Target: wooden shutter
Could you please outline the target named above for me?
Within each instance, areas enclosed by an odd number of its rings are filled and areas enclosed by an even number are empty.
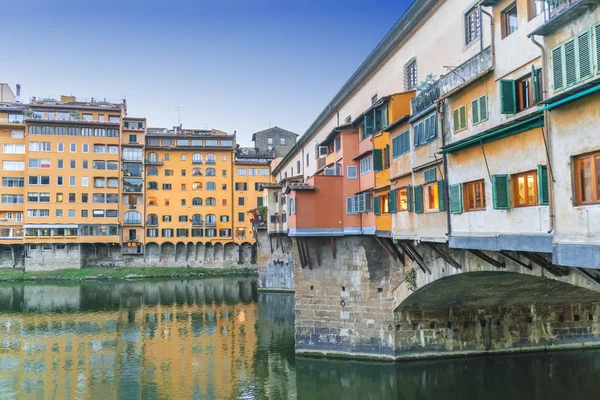
[[[460,122],[460,129],[466,129],[468,122],[467,124],[466,106],[462,106],[459,110]]]
[[[389,211],[391,214],[396,213],[397,209],[396,198],[396,189],[392,189],[391,191],[390,189],[388,200],[388,207]]]
[[[505,174],[501,174],[499,175],[492,175],[492,184],[493,206],[494,209],[505,210],[510,208],[510,199],[509,180],[509,176]]]
[[[402,149],[402,154],[407,153],[410,151],[410,132],[408,131],[402,135],[403,137],[402,141],[403,143]]]
[[[374,117],[372,113],[369,113],[364,116],[364,131],[365,135],[372,135],[374,132],[374,123],[375,125]]]
[[[127,121],[124,122],[124,127],[127,128],[129,127],[129,122]]]
[[[479,98],[479,108],[480,122],[486,121],[488,118],[488,113],[487,106],[488,108],[487,101],[487,95],[484,95]]]
[[[422,140],[421,137],[421,133],[423,124],[421,123],[414,125],[413,129],[414,133],[414,146],[415,148],[419,146]]]
[[[436,175],[436,169],[434,168],[430,168],[432,169],[425,170],[424,173],[424,179],[425,183],[429,183],[435,181],[437,176]]]
[[[456,183],[458,184],[453,184],[449,186],[450,210],[451,214],[458,214],[462,213],[462,183]]]
[[[455,109],[453,112],[453,130],[454,132],[458,132],[460,129],[459,113],[459,109]]]
[[[373,165],[374,171],[378,172],[383,170],[383,163],[382,150],[380,149],[374,149],[373,152]]]
[[[407,185],[406,187],[407,205],[407,211],[412,211],[413,209],[412,198],[413,198],[412,194],[412,189],[411,185]]]
[[[537,165],[538,181],[538,201],[540,205],[549,205],[549,187],[547,167],[546,165]]]
[[[543,95],[542,78],[541,69],[536,69],[532,64],[532,71],[531,75],[532,77],[533,95],[533,99],[535,104],[537,104],[543,100]]]
[[[516,86],[514,80],[501,80],[500,83],[501,109],[501,114],[516,114]]]
[[[399,146],[401,135],[398,135],[392,139],[392,156],[393,158],[397,157],[400,153],[400,144]]]
[[[597,74],[600,74],[600,23],[594,27],[595,46],[596,62],[596,69]]]
[[[553,77],[554,91],[557,91],[563,89],[564,85],[563,62],[562,51],[562,45],[552,50],[552,59]]]
[[[414,195],[415,213],[419,214],[423,213],[423,189],[422,185],[418,185],[414,187]]]
[[[381,201],[380,196],[375,196],[374,199],[374,213],[377,217],[378,216],[381,214]]]
[[[474,99],[471,104],[472,112],[472,121],[473,125],[475,125],[481,122],[480,120],[479,107],[479,99]]]
[[[439,211],[446,211],[445,186],[445,181],[440,179],[437,183],[438,187],[438,193]]]
[[[577,37],[578,63],[578,80],[580,81],[588,78],[592,76],[592,69],[593,71],[592,62],[591,33],[592,32],[588,30]]]
[[[573,85],[577,82],[577,61],[575,45],[575,39],[569,41],[564,44],[564,59],[565,77],[566,85],[567,87]]]

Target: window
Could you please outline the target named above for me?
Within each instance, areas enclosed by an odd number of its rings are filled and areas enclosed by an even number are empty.
[[[183,206],[186,206],[186,199],[181,199],[180,203],[182,207]]]
[[[157,190],[158,188],[158,183],[156,182],[151,181],[147,183],[147,189],[150,190]]]
[[[208,214],[207,216],[206,214],[205,222],[207,226],[216,226],[216,216],[213,214]]]
[[[3,147],[3,153],[8,154],[24,154],[25,152],[25,146],[22,144],[4,144]]]
[[[148,200],[148,205],[150,206],[154,206],[158,205],[158,202],[156,197],[149,197]]]
[[[207,182],[206,185],[206,190],[216,190],[216,183],[214,182]]]
[[[513,201],[515,207],[533,206],[538,204],[538,194],[537,171],[530,171],[528,172],[512,175],[511,179],[513,183]]]
[[[360,171],[361,175],[363,175],[367,173],[372,171],[372,156],[368,156],[360,160]]]
[[[76,143],[70,143],[70,151],[71,153],[75,153],[76,151]]]
[[[480,14],[478,5],[474,7],[468,11],[465,15],[465,45],[468,45],[475,41],[480,35]]]
[[[476,99],[471,102],[472,117],[472,121],[473,125],[476,125],[487,120],[488,118],[487,99],[487,95],[484,95]],[[466,127],[466,120],[465,122],[465,129]]]
[[[58,186],[62,186],[63,184],[63,178],[62,176],[58,176],[57,179],[57,184]]]
[[[170,222],[172,221],[172,217],[169,215],[163,215],[162,220],[164,222]]]
[[[172,184],[168,184],[164,183],[163,185],[162,183],[162,190],[171,190],[172,188]]]
[[[181,171],[181,176],[186,176],[186,171],[187,170],[183,169]]]
[[[268,145],[273,145],[274,142],[272,137],[268,137],[267,142]]]
[[[408,62],[404,67],[404,85],[406,91],[413,90],[415,89],[418,83],[417,79],[417,62],[414,58]]]
[[[363,127],[361,133],[361,140],[363,140],[367,137],[372,135],[382,130],[386,126],[388,125],[388,108],[385,104],[375,108],[371,111],[365,114]]]
[[[208,206],[216,206],[216,199],[211,197],[207,197],[206,200],[205,205]]]
[[[238,197],[238,205],[240,206],[244,206],[245,199],[243,198],[245,197]]]
[[[362,193],[354,196],[354,213],[370,212],[373,211],[373,195],[370,193]]]
[[[290,203],[289,201],[290,207],[290,214],[296,214],[296,198],[294,197],[292,198],[290,198]]]
[[[127,211],[124,216],[125,224],[141,224],[142,222],[141,214],[137,211]]]
[[[247,183],[245,182],[236,182],[235,185],[235,190],[239,191],[243,191],[247,190]]]
[[[543,13],[545,9],[547,4],[545,0],[528,0],[528,19],[530,20]]]
[[[239,212],[238,215],[238,222],[244,222],[244,220],[245,214],[243,212]]]
[[[408,211],[411,209],[410,204],[409,194],[411,191],[411,187],[409,186],[408,186],[396,189],[396,201],[397,211]]]
[[[215,237],[217,236],[217,232],[216,229],[206,229],[205,232],[205,236],[208,237]]]
[[[227,206],[227,199],[222,199],[222,206]]]
[[[229,216],[227,215],[224,215],[220,216],[220,222],[229,222]]]
[[[158,229],[147,229],[147,237],[158,237]]]
[[[28,166],[29,164],[29,168],[43,168],[45,169],[50,168],[50,160],[48,159],[29,159]]]
[[[228,184],[224,183],[222,185],[222,190],[226,191],[227,189],[227,185]]]
[[[206,168],[206,172],[205,170],[206,176],[216,176],[216,169],[214,168]]]
[[[24,162],[20,161],[3,161],[2,166],[4,171],[24,171]]]
[[[425,192],[425,196],[426,196],[425,200],[426,211],[431,212],[439,210],[439,186],[437,182],[433,182],[424,186]]]
[[[129,137],[129,143],[137,143],[137,135],[135,134],[130,134]]]
[[[202,206],[203,203],[202,198],[198,197],[194,197],[192,201],[192,206]]]
[[[164,175],[167,176],[172,176],[174,175],[173,170],[174,169],[165,169],[164,171]]]
[[[552,71],[554,90],[555,92],[566,88],[576,84],[592,76],[593,70],[592,53],[592,30],[587,30],[576,37],[563,43],[552,50]],[[596,25],[595,29],[596,33],[596,49],[600,44],[600,25]]]
[[[158,169],[155,167],[149,167],[148,170],[147,175],[150,176],[158,176]]]
[[[181,154],[181,161],[185,161],[186,159],[186,154]]]
[[[216,164],[216,158],[215,154],[211,153],[210,153],[206,155],[206,163],[210,165],[212,165]]]
[[[60,217],[59,218],[63,216],[63,210],[61,209],[56,209],[56,217]]]
[[[413,127],[414,133],[414,144],[415,148],[426,144],[434,140],[437,136],[437,119],[436,114],[432,114],[424,119]]]
[[[64,161],[62,159],[58,159],[57,162],[57,166],[60,170],[61,169],[64,167]]]
[[[192,190],[196,191],[197,190],[201,190],[203,189],[203,185],[202,182],[193,182],[192,185]]]
[[[379,195],[381,196],[376,196],[374,199],[374,211],[375,215],[380,215],[385,213],[389,213],[389,199],[388,195]]]
[[[191,229],[191,236],[194,237],[202,237],[203,235],[203,229]]]
[[[400,156],[409,152],[410,150],[410,131],[405,132],[398,135],[392,139],[392,155],[394,159]]]
[[[88,186],[88,177],[82,177],[81,180],[81,185],[85,187]]]
[[[268,176],[269,174],[269,169],[267,168],[261,168],[260,171],[260,176]]]
[[[532,73],[518,80],[500,80],[501,112],[504,114],[514,114],[529,108],[543,99],[541,79],[541,69],[536,69],[532,67]],[[485,116],[487,119],[487,111]]]
[[[82,146],[82,152],[84,153],[88,153],[89,151],[89,144],[85,143]]]
[[[502,39],[514,32],[518,29],[518,24],[517,7],[515,2],[513,4],[501,12],[501,19],[502,27],[501,25],[502,35]]]
[[[246,176],[246,168],[238,168],[237,171],[237,175],[240,176]]]
[[[192,176],[202,176],[203,174],[202,168],[193,168],[192,171]]]
[[[466,106],[461,106],[452,111],[453,119],[452,117],[453,127],[453,132],[456,133],[466,129],[468,125],[467,120],[467,115]],[[475,113],[473,117],[475,118]]]
[[[2,186],[5,187],[24,187],[24,178],[12,177],[3,177],[2,180]]]
[[[486,208],[485,189],[484,180],[474,181],[463,184],[463,188],[464,210],[469,211],[484,210]]]
[[[576,197],[576,205],[582,205],[587,204],[600,203],[600,153],[594,153],[584,156],[580,156],[575,159]]]
[[[173,237],[173,229],[161,229],[162,238],[163,237]]]
[[[176,231],[177,238],[178,237],[188,237],[189,235],[189,231],[188,229],[178,228]]]
[[[202,164],[202,154],[200,153],[193,153],[192,156],[192,164]]]

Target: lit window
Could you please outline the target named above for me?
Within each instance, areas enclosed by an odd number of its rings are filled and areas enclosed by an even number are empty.
[[[463,192],[464,210],[467,211],[483,210],[486,208],[485,189],[484,180],[474,181],[463,184]]]

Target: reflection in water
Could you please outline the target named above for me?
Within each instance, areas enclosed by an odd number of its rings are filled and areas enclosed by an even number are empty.
[[[78,286],[40,285],[0,286],[0,399],[286,399],[471,399],[596,399],[600,389],[600,350],[415,362],[395,364],[306,359],[294,359],[294,307],[293,294],[257,294],[255,279],[228,278],[187,281],[139,282],[112,284],[97,283]]]

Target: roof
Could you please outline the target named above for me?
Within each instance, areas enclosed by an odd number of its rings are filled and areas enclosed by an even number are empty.
[[[321,146],[325,146],[332,142],[334,138],[338,136],[341,132],[345,132],[356,133],[359,131],[351,124],[347,124],[334,128],[328,135],[319,145]]]
[[[268,129],[253,133],[251,141],[255,141],[256,135],[276,131],[286,133],[292,135],[299,136],[299,135],[293,132],[284,129],[277,126],[273,126],[275,127],[268,128]]]
[[[287,185],[285,193],[287,194],[291,191],[312,191],[316,190],[316,187],[307,183],[291,183]]]
[[[600,91],[600,78],[597,78],[568,90],[566,90],[550,98],[540,102],[540,104],[544,104],[545,106],[540,108],[538,111],[550,110],[556,107],[598,91]]]
[[[282,185],[281,184],[273,183],[260,183],[259,186],[259,190],[268,189],[281,189],[282,187]]]
[[[415,0],[376,47],[325,107],[297,142],[295,146],[288,152],[280,164],[274,169],[273,174],[278,173],[314,136],[325,123],[339,111],[339,107],[347,101],[380,66],[384,62],[394,54],[394,50],[411,37],[411,33],[417,28],[417,24],[435,9],[437,0]]]

